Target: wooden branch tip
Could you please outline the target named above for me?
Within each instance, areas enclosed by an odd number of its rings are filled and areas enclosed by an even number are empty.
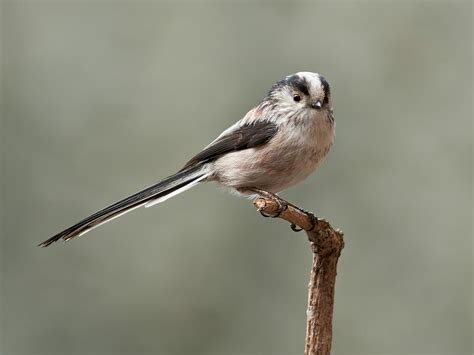
[[[342,231],[333,228],[326,220],[317,218],[312,214],[276,196],[275,198],[265,197],[260,197],[254,200],[254,205],[261,214],[283,219],[305,230],[313,252],[313,259],[308,290],[307,324],[304,355],[325,355],[330,354],[332,339],[332,324],[334,301],[334,292],[338,260],[344,246],[343,235]]]

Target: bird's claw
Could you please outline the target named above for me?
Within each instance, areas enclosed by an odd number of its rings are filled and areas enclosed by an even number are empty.
[[[274,215],[266,214],[264,211],[260,210],[259,209],[259,213],[262,214],[260,215],[266,218],[276,218],[277,216],[278,215]]]
[[[313,213],[300,208],[284,200],[280,199],[278,195],[262,190],[255,188],[248,189],[249,190],[264,198],[268,198],[274,201],[278,204],[278,210],[276,214],[266,214],[263,210],[259,210],[260,214],[264,217],[269,218],[275,218],[279,217],[284,210],[288,208],[289,205],[300,211],[308,216],[311,220],[311,228],[307,229],[302,228],[298,227],[295,223],[290,223],[290,228],[295,232],[299,232],[303,230],[308,231],[312,231],[316,226],[318,222],[318,219]]]
[[[303,228],[299,228],[295,225],[297,224],[291,223],[290,228],[295,232],[299,232],[303,230]]]
[[[275,218],[279,217],[282,212],[287,208],[286,204],[282,203],[280,199],[272,197],[274,198],[272,198],[278,205],[278,210],[276,214],[268,214],[261,210],[259,210],[260,213],[263,217],[268,218]]]
[[[305,230],[306,232],[311,231],[313,231],[316,226],[318,222],[318,218],[311,212],[301,209],[301,211],[305,213],[311,220],[311,228]],[[298,228],[296,224],[295,223],[291,223],[290,228],[295,232],[299,232],[303,230],[305,228]]]

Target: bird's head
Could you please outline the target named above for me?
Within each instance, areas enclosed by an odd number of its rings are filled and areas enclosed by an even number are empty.
[[[264,101],[271,105],[273,110],[277,112],[280,117],[284,116],[304,119],[308,119],[322,117],[327,117],[332,121],[332,106],[330,85],[322,75],[310,72],[299,72],[290,75],[274,84]]]

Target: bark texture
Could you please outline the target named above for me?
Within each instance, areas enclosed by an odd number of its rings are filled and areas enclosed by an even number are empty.
[[[333,228],[326,220],[318,219],[312,214],[280,198],[258,198],[253,202],[257,210],[267,215],[284,219],[292,224],[292,229],[295,230],[297,226],[306,232],[313,254],[313,258],[308,289],[307,324],[304,355],[321,355],[330,354],[332,341],[332,323],[334,303],[334,292],[338,260],[344,246],[343,233],[339,230]]]

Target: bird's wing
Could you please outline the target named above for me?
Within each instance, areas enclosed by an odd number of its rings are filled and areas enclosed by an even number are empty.
[[[278,126],[274,123],[269,121],[256,121],[258,122],[246,123],[241,125],[237,124],[225,131],[219,137],[206,147],[199,153],[186,163],[182,170],[187,169],[193,166],[215,160],[224,154],[235,151],[257,147],[266,143],[275,135],[278,130]]]

